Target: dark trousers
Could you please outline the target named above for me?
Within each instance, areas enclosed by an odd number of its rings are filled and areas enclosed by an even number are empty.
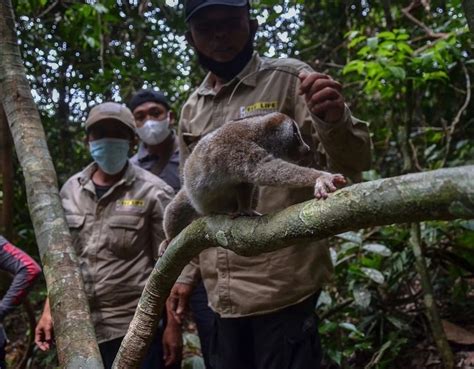
[[[0,369],[6,369],[5,356],[5,349],[7,341],[6,335],[3,327],[1,323],[0,326]]]
[[[190,298],[190,307],[196,324],[201,345],[201,349],[206,369],[212,369],[209,358],[209,353],[210,343],[213,331],[215,315],[215,313],[209,308],[207,294],[202,281],[194,289]]]
[[[145,358],[143,363],[140,368],[143,369],[165,369],[163,357],[163,352],[162,339],[163,329],[160,323],[159,330],[154,339]],[[120,347],[123,337],[116,339],[99,344],[99,347],[105,369],[111,369],[114,360]],[[166,367],[166,369],[177,369],[181,368],[181,363]]]
[[[321,360],[321,349],[317,317],[314,310],[318,294],[300,303],[273,313],[256,316],[237,318],[222,318],[215,313],[215,330],[211,344],[211,362],[214,369],[319,369]]]

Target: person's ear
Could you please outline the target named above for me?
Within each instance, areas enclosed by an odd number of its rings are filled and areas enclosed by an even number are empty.
[[[170,125],[174,125],[176,117],[175,113],[171,110],[169,112],[169,119]]]
[[[195,48],[195,43],[190,30],[189,30],[185,32],[185,37],[188,43],[194,48]]]
[[[129,150],[133,152],[136,147],[138,146],[139,142],[139,140],[137,136],[135,135],[133,135],[129,142]]]
[[[89,145],[90,139],[89,134],[87,131],[84,137],[83,141],[86,147],[90,146]]]
[[[250,31],[253,37],[256,33],[258,29],[258,21],[255,19],[250,19]]]

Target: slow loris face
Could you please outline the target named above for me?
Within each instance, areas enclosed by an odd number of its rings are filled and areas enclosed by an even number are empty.
[[[293,162],[297,162],[300,160],[310,152],[310,147],[305,143],[297,126],[296,122],[292,121],[291,127],[292,131],[292,137],[288,149],[288,159]]]

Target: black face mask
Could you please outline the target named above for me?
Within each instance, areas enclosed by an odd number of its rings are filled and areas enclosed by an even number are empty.
[[[201,53],[196,49],[195,50],[197,54],[200,65],[206,69],[210,71],[220,78],[226,81],[230,81],[240,72],[241,72],[250,60],[253,54],[254,49],[253,46],[253,37],[252,34],[243,49],[237,54],[235,58],[227,62],[218,62],[206,56]]]

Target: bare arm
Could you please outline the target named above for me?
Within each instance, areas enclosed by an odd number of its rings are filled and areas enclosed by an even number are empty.
[[[47,298],[44,307],[42,315],[36,326],[35,331],[35,343],[42,351],[46,351],[50,349],[52,345],[53,339],[53,325],[50,307],[49,298]]]

